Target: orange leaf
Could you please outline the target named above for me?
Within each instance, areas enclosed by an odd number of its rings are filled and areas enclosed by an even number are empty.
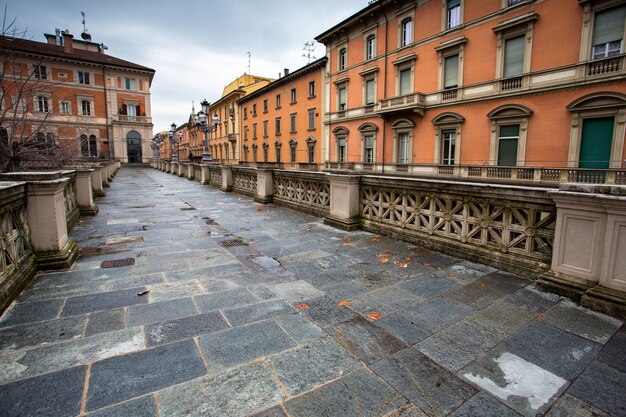
[[[429,263],[422,263],[422,266],[428,267],[433,266]]]
[[[406,262],[411,261],[411,258],[407,256],[408,257],[404,257],[403,260]]]
[[[351,241],[352,240],[348,237],[344,237],[343,239],[344,243],[345,241],[346,243]]]
[[[408,267],[408,264],[406,263],[400,263],[399,266],[400,268],[404,268],[403,269]]]
[[[307,304],[301,303],[303,304],[297,304],[295,307],[298,309],[303,310],[307,310],[309,309],[309,305]]]
[[[487,285],[484,283],[480,283],[480,288],[485,289],[483,288],[487,288]]]
[[[385,263],[389,262],[389,258],[386,256],[380,256],[379,259],[380,263]]]
[[[381,239],[377,237],[375,237],[371,238],[371,241],[374,242],[380,242],[381,240]]]
[[[347,307],[351,306],[351,302],[347,300],[345,300],[340,302],[336,305],[341,307],[344,306],[342,307]]]
[[[263,207],[259,206],[257,206],[256,209],[258,212],[262,212],[263,211]]]
[[[368,317],[373,320],[376,321],[382,320],[381,319],[381,315],[378,313],[368,313],[367,316]]]
[[[543,313],[537,313],[536,316],[539,317],[543,317],[546,315]]]
[[[384,253],[390,253],[392,252],[388,249],[384,249]]]
[[[397,261],[392,262],[395,264],[393,265],[400,265],[400,263],[401,262]]]
[[[346,247],[350,247],[353,245],[350,243],[345,243],[341,246]]]

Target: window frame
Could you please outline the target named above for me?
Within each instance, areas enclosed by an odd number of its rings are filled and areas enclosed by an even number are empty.
[[[449,4],[450,0],[442,0],[442,30],[445,31],[457,29],[463,25],[464,4],[464,0],[460,0],[458,6],[450,7]],[[455,25],[451,27],[450,22],[451,10],[457,9],[458,20],[457,20]]]
[[[280,109],[281,107],[281,94],[277,94],[275,98],[275,107],[276,109]]]
[[[290,133],[296,133],[297,131],[297,113],[291,113],[290,116]]]
[[[308,96],[309,99],[314,98],[316,97],[315,90],[315,81],[313,80],[311,81],[309,81],[308,88],[309,95]]]
[[[413,16],[408,16],[400,19],[399,30],[399,43],[398,48],[404,48],[410,46],[413,42],[414,33],[413,26],[414,21]]]
[[[516,167],[523,167],[526,163],[526,151],[528,122],[534,111],[525,106],[514,104],[507,104],[498,107],[489,112],[487,116],[491,121],[490,149],[489,156],[489,165],[497,165],[499,149],[499,138],[500,126],[509,125],[519,125],[519,135]]]
[[[538,19],[538,15],[534,12],[530,12],[523,15],[513,18],[501,23],[492,29],[497,36],[496,79],[505,79],[504,74],[505,68],[505,45],[507,40],[523,36],[525,37],[524,45],[523,68],[522,74],[508,78],[512,78],[523,77],[530,72],[531,68],[532,46],[533,41],[534,23]]]
[[[308,131],[312,131],[316,130],[315,121],[316,108],[312,108],[307,110],[308,123],[308,127],[307,129]]]
[[[63,100],[59,102],[59,113],[65,115],[71,115],[72,113],[72,104],[71,102],[66,100]],[[63,111],[65,106],[66,106],[68,111],[66,112]]]
[[[290,89],[290,104],[296,104],[297,102],[297,91],[295,87]]]
[[[281,117],[276,117],[275,120],[275,136],[280,136],[281,134]]]
[[[347,46],[343,46],[339,48],[338,53],[338,71],[345,71],[347,68]]]
[[[292,138],[289,142],[290,150],[290,162],[292,163],[296,163],[297,161],[297,142],[296,140]]]
[[[47,65],[43,64],[33,64],[33,78],[37,80],[47,80],[48,78],[48,74]]]
[[[78,84],[83,85],[91,85],[90,74],[88,71],[77,70],[77,80]]]
[[[398,119],[391,126],[393,133],[393,147],[392,162],[395,164],[404,165],[412,163],[412,158],[415,123],[408,119]],[[399,135],[406,134],[408,135],[407,150],[407,162],[399,162],[399,154],[400,148]]]
[[[49,102],[50,98],[48,95],[42,94],[41,94],[36,95],[37,112],[44,113],[50,113],[50,107]]]
[[[375,59],[377,55],[376,46],[376,36],[374,33],[370,33],[365,36],[365,61],[369,61]]]
[[[445,133],[454,132],[455,145],[453,157],[448,159],[454,162],[453,166],[461,163],[462,128],[465,118],[459,114],[454,112],[444,112],[431,119],[435,129],[433,164],[443,164],[443,137]]]
[[[262,125],[263,123],[263,138],[267,138],[268,136],[268,120],[263,120]]]
[[[315,163],[315,149],[316,141],[313,137],[309,137],[306,141],[307,147],[307,163]]]
[[[464,65],[464,51],[467,40],[467,39],[464,35],[442,43],[434,49],[438,54],[438,88],[441,92],[445,90],[450,91],[457,90],[457,99],[462,98]],[[457,86],[445,88],[445,83],[446,59],[456,55],[458,55]]]
[[[361,162],[364,164],[372,164],[376,163],[376,147],[377,133],[379,129],[378,126],[372,123],[368,122],[361,125],[358,129],[361,135]],[[367,150],[369,149],[366,142],[368,137],[372,137],[372,150],[371,161],[368,161],[368,155]]]
[[[130,91],[137,91],[137,78],[125,77],[124,86],[125,88],[123,89]]]

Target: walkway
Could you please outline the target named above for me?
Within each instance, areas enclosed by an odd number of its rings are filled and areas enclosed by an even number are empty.
[[[255,204],[250,198],[228,193],[152,169],[121,168],[106,197],[98,200],[100,212],[95,218],[82,218],[72,233],[83,254],[71,271],[41,275],[0,320],[0,416],[261,416],[265,417],[382,416],[407,417],[440,416],[626,416],[626,330],[621,322],[577,307],[564,299],[535,290],[529,280],[364,232],[344,232],[324,226],[319,219],[282,208]]]

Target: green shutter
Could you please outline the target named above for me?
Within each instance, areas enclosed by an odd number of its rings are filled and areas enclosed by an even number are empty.
[[[454,88],[458,86],[458,75],[459,55],[454,55],[445,58],[444,69],[445,76],[444,77],[444,88]]]
[[[448,9],[458,6],[460,6],[460,0],[448,0],[448,6],[447,4]]]
[[[410,81],[411,75],[411,70],[409,69],[405,69],[401,71],[400,72],[400,95],[406,95],[411,93],[411,85]]]
[[[599,118],[585,119],[583,122],[583,129],[580,150],[580,158],[579,167],[584,168],[609,168],[613,135],[614,121],[614,117],[606,117],[604,118]]]
[[[617,41],[623,39],[624,23],[626,16],[626,6],[620,6],[596,13],[594,25],[593,40],[592,44],[595,45],[604,44],[613,41]]]
[[[498,156],[498,160],[497,162],[498,166],[517,166],[517,155],[519,139],[519,125],[505,125],[499,128]]]
[[[525,40],[525,36],[521,36],[505,40],[505,50],[504,77],[512,77],[521,75],[523,72],[524,48]]]

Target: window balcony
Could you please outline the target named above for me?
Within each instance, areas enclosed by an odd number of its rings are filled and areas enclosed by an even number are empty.
[[[232,142],[236,142],[237,140],[238,135],[234,133],[229,133],[227,136],[228,140]]]
[[[413,93],[407,95],[394,97],[380,100],[377,107],[377,111],[379,114],[383,114],[406,111],[413,111],[420,114],[424,114],[424,95],[421,93]]]
[[[626,57],[626,55],[618,55],[620,56],[615,56],[591,61],[586,64],[586,70],[585,72],[586,76],[590,77],[608,75],[620,73],[624,68],[624,60]]]
[[[118,115],[114,115],[113,117],[113,121],[115,122],[136,123],[152,123],[152,117],[142,116]]]

